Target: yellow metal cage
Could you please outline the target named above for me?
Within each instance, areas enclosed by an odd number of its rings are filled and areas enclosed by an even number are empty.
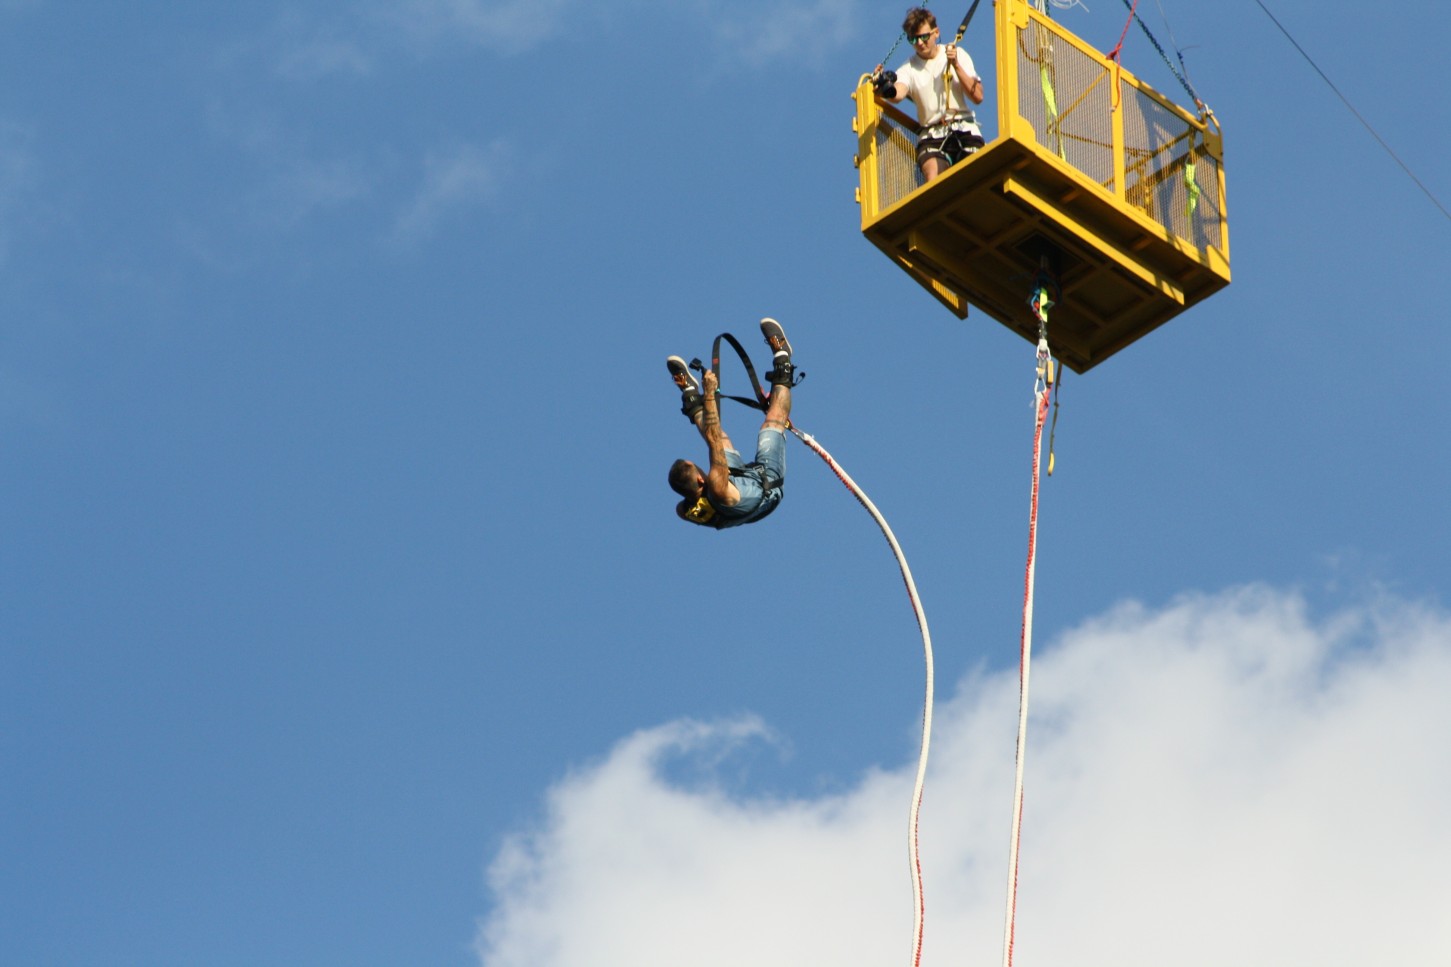
[[[1027,305],[1035,280],[1045,268],[1060,286],[1049,329],[1053,350],[1068,367],[1082,373],[1229,283],[1229,257],[1221,132],[1216,124],[1180,108],[1023,0],[995,0],[999,136],[927,185],[915,165],[916,122],[876,97],[866,76],[855,91],[859,201],[863,234],[957,315],[965,319],[969,303],[1036,344],[1039,324]]]

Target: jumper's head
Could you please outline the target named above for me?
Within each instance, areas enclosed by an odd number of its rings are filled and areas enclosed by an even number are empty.
[[[705,477],[694,463],[685,459],[678,459],[671,466],[668,477],[668,481],[672,490],[689,501],[693,501],[702,495],[704,490]]]
[[[684,499],[678,502],[676,509],[677,516],[685,520],[701,524],[707,524],[715,515],[715,509],[708,501],[705,494],[705,476],[693,462],[685,459],[678,459],[671,465],[668,478],[671,488]]]

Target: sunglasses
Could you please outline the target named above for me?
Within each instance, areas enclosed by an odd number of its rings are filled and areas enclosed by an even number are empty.
[[[909,35],[907,38],[911,44],[915,45],[930,40],[933,32],[929,30],[929,32],[917,35]]]

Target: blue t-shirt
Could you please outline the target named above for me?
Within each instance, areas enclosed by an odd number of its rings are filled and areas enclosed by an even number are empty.
[[[716,514],[710,523],[718,529],[749,523],[767,516],[779,503],[782,497],[782,488],[778,487],[767,489],[763,482],[764,468],[759,465],[740,465],[740,456],[727,452],[727,462],[743,472],[732,474],[731,481],[740,493],[741,500],[734,506],[721,506],[711,502]],[[736,461],[731,461],[733,455]]]

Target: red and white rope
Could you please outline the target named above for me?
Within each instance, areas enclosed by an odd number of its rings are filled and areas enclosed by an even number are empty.
[[[1003,963],[1005,967],[1012,966],[1015,937],[1015,926],[1028,712],[1037,539],[1038,512],[1042,459],[1042,435],[1049,408],[1051,392],[1051,362],[1045,339],[1039,344],[1039,380],[1035,391],[1036,399],[1028,550],[1025,574],[1025,590],[1020,649],[1020,703],[1016,753],[1016,768],[1008,879],[1008,894],[1005,929]]]
[[[914,896],[914,927],[912,945],[912,966],[920,967],[925,916],[918,836],[919,818],[928,761],[932,722],[934,683],[933,654],[927,620],[907,562],[899,544],[887,523],[875,506],[860,488],[825,449],[812,437],[792,425],[791,430],[799,439],[820,456],[874,519],[894,553],[918,623],[924,648],[926,679],[921,741],[918,765],[910,810],[908,834],[908,849]]]

